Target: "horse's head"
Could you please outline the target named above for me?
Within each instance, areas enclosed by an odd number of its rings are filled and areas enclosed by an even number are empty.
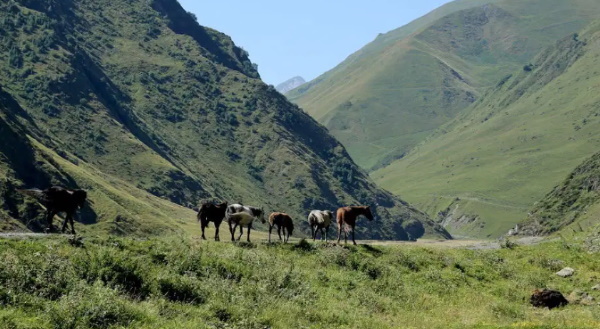
[[[85,204],[87,197],[87,192],[84,190],[74,190],[73,193],[73,201],[78,208],[83,208]]]
[[[374,218],[370,208],[370,206],[367,206],[363,209],[365,209],[364,214],[365,217],[370,221],[374,220]]]
[[[266,223],[265,216],[265,212],[263,207],[262,207],[257,211],[259,211],[259,215],[258,215],[261,222],[261,223],[265,224]]]

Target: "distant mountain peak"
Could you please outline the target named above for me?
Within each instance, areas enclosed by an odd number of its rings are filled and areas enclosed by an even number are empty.
[[[296,76],[276,86],[276,90],[283,94],[284,94],[302,85],[307,82],[300,76]]]

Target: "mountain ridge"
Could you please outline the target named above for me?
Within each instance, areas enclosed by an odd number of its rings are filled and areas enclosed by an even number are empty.
[[[350,56],[335,68],[288,94],[289,98],[326,126],[348,149],[354,160],[362,167],[370,171],[380,168],[401,157],[437,128],[450,120],[480,97],[501,78],[522,66],[540,51],[558,39],[581,29],[595,17],[600,17],[600,11],[593,1],[579,0],[528,1],[499,0],[495,1],[455,1],[406,26],[383,35]]]

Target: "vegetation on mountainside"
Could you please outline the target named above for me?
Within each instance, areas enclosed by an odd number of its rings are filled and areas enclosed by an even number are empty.
[[[532,235],[549,234],[560,230],[568,226],[577,227],[581,231],[591,226],[600,224],[598,217],[600,213],[597,209],[600,205],[600,153],[597,153],[574,170],[565,181],[556,187],[541,200],[535,206],[519,229],[519,233]]]
[[[541,50],[568,34],[579,30],[592,20],[600,17],[600,8],[595,0],[495,0],[455,1],[406,26],[382,35],[330,71],[290,93],[289,97],[329,129],[347,148],[350,154],[359,165],[369,170],[380,168],[403,156],[440,126],[449,121],[476,100],[503,77],[524,65]]]
[[[554,310],[536,309],[529,305],[529,296],[533,289],[548,287],[568,295],[577,290],[589,293],[592,297],[600,298],[598,291],[591,290],[600,274],[598,255],[590,254],[578,243],[554,242],[535,247],[515,246],[499,250],[430,249],[405,245],[380,247],[364,245],[347,248],[301,242],[296,244],[250,245],[193,241],[182,238],[139,240],[119,238],[75,240],[52,238],[32,241],[0,240],[0,326],[4,328],[202,328],[400,328],[597,328],[600,323],[597,306],[572,305]],[[566,265],[577,269],[573,277],[565,279],[553,274]]]
[[[192,207],[205,197],[264,206],[266,211],[287,211],[301,222],[311,208],[334,208],[348,204],[370,204],[380,220],[360,229],[360,234],[374,238],[415,239],[424,233],[449,236],[422,213],[375,186],[352,161],[342,146],[308,115],[258,79],[258,74],[245,51],[235,46],[227,36],[199,25],[175,0],[95,1],[11,0],[0,3],[0,47],[10,51],[0,53],[0,86],[2,90],[2,130],[29,151],[21,158],[11,150],[14,144],[0,139],[0,174],[3,196],[0,200],[1,217],[9,224],[34,229],[40,226],[40,209],[31,211],[35,203],[14,192],[15,187],[46,187],[49,183],[89,189],[94,205],[83,217],[90,230],[144,234],[183,229],[195,220],[192,212],[180,206]],[[308,229],[300,224],[299,232]]]
[[[542,52],[532,61],[527,63],[517,72],[501,80],[493,90],[455,119],[441,128],[404,158],[381,170],[374,172],[371,176],[385,187],[421,207],[432,215],[436,215],[453,203],[460,208],[454,212],[454,218],[476,216],[480,219],[450,231],[459,235],[498,237],[527,217],[528,210],[576,167],[600,148],[600,95],[596,92],[600,83],[600,24],[593,24],[581,33],[568,36]]]

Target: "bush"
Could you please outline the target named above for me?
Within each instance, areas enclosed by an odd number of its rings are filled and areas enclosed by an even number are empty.
[[[69,294],[60,299],[58,303],[50,304],[49,308],[46,313],[49,315],[51,325],[55,328],[67,328],[78,329],[88,328],[101,329],[116,326],[128,327],[134,322],[141,320],[145,315],[132,304],[118,295],[117,291],[104,286],[99,282],[97,282],[91,286],[82,283]]]
[[[207,294],[199,286],[197,279],[186,276],[181,276],[171,275],[169,276],[164,276],[158,279],[157,282],[159,292],[166,298],[171,301],[194,304],[201,304],[205,303]]]

